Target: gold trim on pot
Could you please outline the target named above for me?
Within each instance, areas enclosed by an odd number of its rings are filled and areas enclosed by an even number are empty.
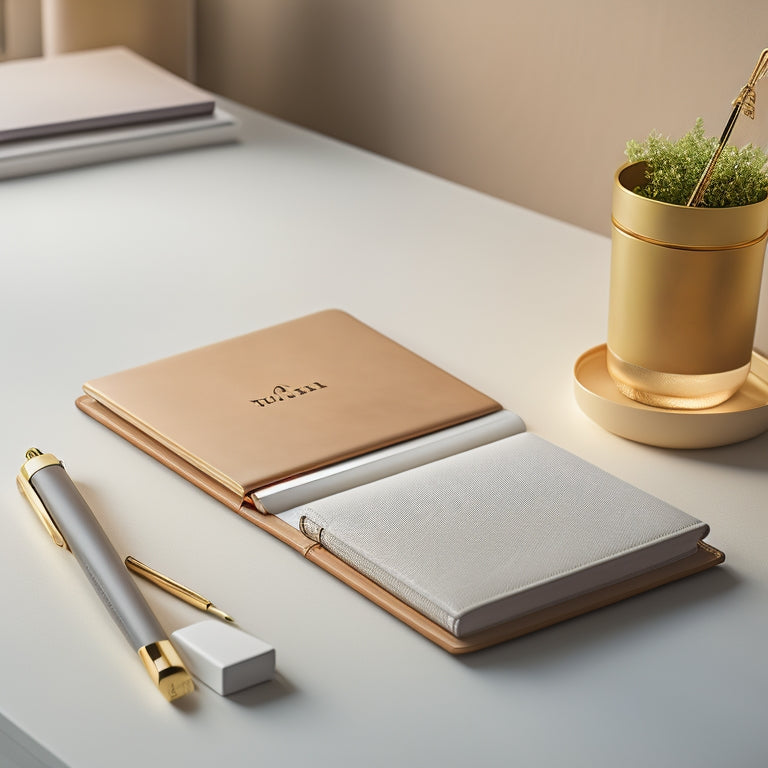
[[[632,191],[645,183],[645,163],[628,163],[617,170],[614,181],[612,211],[612,244],[607,363],[611,377],[623,394],[645,404],[670,408],[709,408],[727,399],[741,387],[749,373],[755,329],[768,224],[768,200],[742,207],[708,208],[673,205],[643,197]]]

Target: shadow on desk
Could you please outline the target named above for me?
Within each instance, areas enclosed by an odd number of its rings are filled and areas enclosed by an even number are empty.
[[[294,693],[297,688],[278,671],[272,680],[256,685],[233,694],[222,697],[244,708],[257,708],[270,705],[271,703]],[[205,705],[199,696],[191,695],[177,700],[174,704],[177,708],[188,713],[194,712]],[[212,690],[203,685],[199,680],[195,679],[195,684],[198,689],[202,689],[208,694],[212,694]]]
[[[252,687],[225,697],[229,700],[245,708],[255,708],[268,705],[275,701],[292,694],[296,691],[295,686],[281,673],[277,672],[273,680]]]
[[[768,470],[768,432],[749,440],[718,448],[690,450],[682,450],[680,453],[694,460],[713,464],[758,470]]]
[[[623,636],[633,634],[642,629],[646,630],[669,615],[684,615],[688,611],[719,602],[740,585],[740,578],[725,565],[717,567],[691,577],[667,584],[644,593],[488,649],[456,658],[471,669],[524,668],[529,671],[538,664],[549,668],[561,658],[570,657],[605,644],[620,642]]]

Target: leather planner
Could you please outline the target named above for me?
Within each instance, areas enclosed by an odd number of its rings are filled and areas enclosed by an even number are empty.
[[[495,401],[345,313],[329,310],[86,382],[78,408],[451,653],[471,652],[522,635],[718,565],[725,556],[705,541],[708,525],[525,430],[524,421]]]

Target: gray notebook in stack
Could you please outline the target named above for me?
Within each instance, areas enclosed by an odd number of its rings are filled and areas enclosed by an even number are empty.
[[[309,503],[291,512],[301,531],[328,551],[455,636],[462,638],[660,568],[692,555],[709,531],[704,523],[530,433],[522,433]]]

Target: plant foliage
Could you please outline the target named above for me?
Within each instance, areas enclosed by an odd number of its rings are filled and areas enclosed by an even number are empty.
[[[643,143],[632,140],[628,141],[625,154],[631,162],[646,161],[649,166],[646,172],[647,184],[634,190],[638,194],[663,202],[685,205],[718,144],[718,138],[705,136],[702,118],[698,118],[692,130],[675,142],[653,131]],[[768,193],[768,155],[760,148],[749,144],[739,149],[729,144],[724,148],[716,164],[702,204],[708,207],[727,207],[751,204],[763,200]]]

